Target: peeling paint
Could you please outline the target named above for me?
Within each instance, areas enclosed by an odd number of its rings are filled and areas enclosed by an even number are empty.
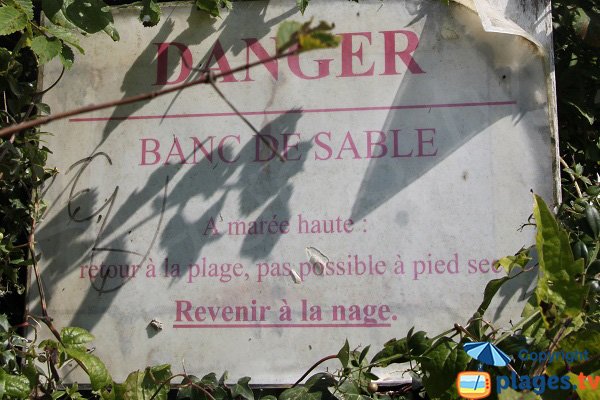
[[[306,251],[309,261],[314,267],[315,275],[322,275],[324,267],[330,259],[326,256],[319,250],[313,247],[306,247]]]

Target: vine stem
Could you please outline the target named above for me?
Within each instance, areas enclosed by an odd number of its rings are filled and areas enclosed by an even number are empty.
[[[324,357],[311,366],[291,387],[292,388],[296,387],[300,382],[306,378],[306,376],[318,366],[324,362],[332,359],[336,359],[338,355],[331,355]]]
[[[260,65],[293,55],[297,55],[301,50],[295,49],[290,51],[277,54],[267,59],[261,60],[234,68],[226,72],[212,75],[208,73],[204,72],[200,78],[157,91],[148,92],[138,95],[127,97],[117,100],[113,100],[102,103],[89,105],[71,110],[11,125],[0,130],[0,137],[7,136],[54,121],[90,112],[137,102],[148,100],[197,85],[202,84],[210,84],[212,80],[228,76],[238,72],[244,71],[254,67]]]

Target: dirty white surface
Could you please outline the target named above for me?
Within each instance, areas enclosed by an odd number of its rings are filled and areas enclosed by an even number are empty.
[[[123,380],[129,371],[164,362],[193,374],[229,370],[232,380],[249,374],[257,384],[291,383],[318,358],[337,352],[347,337],[352,346],[371,344],[375,350],[390,338],[403,336],[413,326],[436,334],[469,317],[478,306],[486,282],[503,274],[490,271],[492,261],[533,242],[532,229],[517,230],[531,215],[531,190],[551,202],[555,199],[553,122],[548,110],[548,71],[537,47],[519,35],[484,32],[478,14],[460,5],[445,6],[438,1],[347,2],[314,0],[302,18],[292,2],[241,2],[214,24],[188,6],[164,8],[160,26],[144,29],[137,20],[138,10],[122,9],[115,13],[121,43],[98,37],[83,42],[87,52],[44,99],[55,112],[157,89],[157,43],[176,42],[188,47],[193,66],[201,67],[217,40],[227,56],[212,68],[236,67],[273,51],[277,25],[286,18],[335,20],[337,33],[355,33],[346,47],[303,54],[298,61],[283,60],[235,74],[232,82],[217,82],[221,90],[261,133],[276,139],[281,153],[287,140],[286,163],[271,157],[256,135],[209,86],[196,87],[147,102],[94,113],[50,125],[51,164],[61,171],[45,195],[51,206],[37,234],[49,310],[58,327],[78,325],[95,333],[97,354],[107,363],[115,380]],[[548,45],[549,14],[535,4],[519,12],[520,2],[493,2],[490,6],[512,19],[544,45]],[[485,318],[505,323],[519,314],[521,305],[513,305],[526,294],[531,276],[503,289]],[[169,83],[183,76],[177,45],[171,45],[166,70]],[[58,63],[45,68],[44,81],[49,84],[61,72]],[[419,38],[416,51],[400,56],[391,53],[404,51],[412,38]],[[247,50],[252,38],[258,39],[265,52]],[[264,221],[262,234],[249,230],[253,221]],[[31,290],[31,309],[39,315],[38,298]],[[163,329],[148,325],[156,319]]]

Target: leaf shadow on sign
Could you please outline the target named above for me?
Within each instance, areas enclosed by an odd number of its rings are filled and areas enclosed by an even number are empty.
[[[177,36],[171,38],[175,23],[168,14],[164,15],[160,24],[152,28],[144,28],[158,30],[154,38],[150,41],[151,45],[146,47],[142,52],[133,62],[125,74],[121,86],[121,90],[124,98],[162,89],[165,85],[158,84],[156,75],[147,76],[148,66],[156,64],[157,60],[157,44],[167,42],[186,43],[187,46],[201,43],[215,31],[207,14],[194,9],[190,12],[187,21],[188,27]],[[126,120],[152,100],[147,100],[115,107],[104,129],[103,140],[98,143],[96,150],[100,148],[109,136]],[[178,67],[178,63],[166,63],[166,76],[171,76]],[[151,71],[157,71],[155,66]],[[139,12],[135,10],[131,12]]]
[[[535,148],[540,143],[550,143],[548,126],[543,60],[531,44],[518,36],[484,32],[477,15],[463,6],[453,3],[449,6],[436,2],[407,1],[404,5],[413,18],[411,24],[421,21],[424,25],[418,46],[412,57],[425,70],[424,74],[411,74],[407,71],[397,90],[393,106],[408,106],[389,112],[380,130],[389,137],[394,130],[400,129],[400,144],[404,139],[418,142],[419,128],[426,129],[427,137],[421,141],[423,148],[401,148],[393,165],[388,157],[371,159],[353,204],[350,219],[360,221],[395,197],[410,204],[420,204],[416,212],[427,213],[426,204],[435,204],[447,207],[448,213],[463,212],[463,225],[481,227],[480,236],[497,236],[492,208],[499,209],[495,204],[469,204],[469,200],[480,190],[495,194],[504,191],[493,182],[501,171],[492,167],[486,181],[470,182],[468,177],[480,171],[472,171],[471,158],[481,160],[481,155],[463,153],[464,167],[456,173],[456,183],[444,202],[410,198],[402,192],[417,181],[427,182],[429,172],[452,156],[477,136],[501,121],[510,121],[510,127],[522,126],[518,140],[511,136],[512,132],[496,131],[492,139],[486,139],[484,153],[495,152],[505,137],[507,143],[518,143],[522,146]],[[464,247],[456,226],[438,225],[423,229],[435,229],[437,240],[446,243],[456,243],[456,248]],[[513,291],[524,290],[529,282],[522,280],[509,286]],[[517,191],[521,198],[529,198],[530,187],[525,184]],[[535,112],[538,117],[523,119],[524,114]],[[520,146],[511,150],[513,157],[521,151]],[[432,183],[431,195],[440,194]],[[505,290],[500,294],[508,298],[513,294]],[[434,60],[431,51],[441,55]],[[551,154],[552,148],[548,145],[547,154]],[[532,167],[539,169],[532,160]],[[511,183],[516,186],[520,180]],[[456,207],[463,202],[464,207]]]
[[[139,55],[125,75],[121,87],[124,98],[144,93],[150,90],[156,91],[168,87],[158,82],[158,76],[148,76],[147,71],[157,71],[157,54],[158,44],[168,42],[183,44],[188,47],[203,44],[213,33],[218,33],[217,45],[221,47],[224,54],[230,52],[236,55],[247,49],[247,44],[239,38],[253,38],[260,39],[269,35],[273,27],[297,12],[296,6],[274,19],[266,20],[266,9],[268,2],[241,2],[230,12],[225,16],[217,31],[213,25],[213,20],[205,12],[199,11],[193,7],[187,19],[188,27],[175,37],[170,37],[174,27],[173,21],[167,13],[156,28],[159,30],[149,46]],[[206,69],[211,67],[217,61],[211,54],[214,44],[203,47],[208,50],[198,60],[195,53],[190,53],[192,65],[188,65],[184,58],[180,62],[175,50],[170,51],[171,54],[167,56],[170,61],[166,65],[165,76],[170,77],[178,71],[187,75],[183,81],[178,83],[188,82],[198,79]],[[127,118],[132,116],[152,100],[148,100],[116,107],[104,129],[103,140],[97,145],[96,151],[104,142]],[[166,117],[181,95],[179,91],[173,98],[162,114]],[[169,78],[168,82],[173,82],[175,78]],[[247,23],[249,19],[253,21],[252,25]],[[275,51],[275,43],[273,39],[273,48]],[[205,87],[200,90],[211,90]],[[227,63],[226,57],[222,61]]]
[[[204,247],[225,237],[226,231],[215,235],[208,227],[211,219],[217,221],[229,212],[225,208],[226,200],[235,192],[239,199],[238,210],[232,211],[233,215],[248,216],[260,210],[260,218],[271,219],[274,207],[280,220],[289,219],[289,203],[294,187],[293,178],[302,171],[304,160],[292,162],[280,162],[255,135],[249,138],[240,133],[242,146],[225,145],[219,149],[215,144],[211,159],[196,148],[184,159],[172,155],[168,160],[175,163],[164,165],[164,161],[145,168],[156,168],[139,189],[128,188],[128,182],[103,181],[99,187],[86,188],[84,183],[71,182],[74,194],[72,201],[41,227],[38,234],[43,238],[39,244],[46,266],[41,275],[50,299],[60,291],[61,280],[69,273],[91,284],[83,300],[68,312],[73,315],[68,325],[92,329],[104,317],[128,320],[127,315],[118,315],[130,306],[135,309],[136,293],[144,291],[144,285],[159,280],[169,280],[170,286],[188,277],[188,271],[196,263],[202,263]],[[261,259],[269,254],[282,235],[240,235],[242,242],[241,253],[253,260]],[[260,131],[261,135],[274,135],[281,132],[294,132],[302,115],[301,110],[295,109],[268,122]],[[111,165],[101,157],[95,157],[81,174],[110,174]],[[118,294],[125,286],[132,297],[119,297],[120,307],[107,313]],[[170,266],[178,263],[180,268],[177,276],[165,276],[165,265]],[[125,356],[132,347],[128,337],[118,343]],[[156,317],[157,310],[151,308],[143,311],[143,317],[149,321]],[[298,143],[298,152],[308,152],[312,145],[309,140]],[[69,208],[78,212],[65,223]],[[107,206],[116,190],[114,207]],[[254,162],[257,156],[262,160],[272,159],[268,162]],[[165,254],[166,258],[156,259],[156,254]],[[129,193],[125,199],[120,198],[119,193]],[[224,162],[238,157],[238,162]],[[210,149],[206,139],[203,144]],[[163,145],[168,149],[170,142]]]

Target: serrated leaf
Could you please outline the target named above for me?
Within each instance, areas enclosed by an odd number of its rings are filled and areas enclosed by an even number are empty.
[[[82,328],[76,327],[66,327],[61,330],[60,334],[62,343],[66,348],[73,348],[79,350],[85,351],[86,349],[85,344],[91,342],[95,339],[93,335],[88,331]]]
[[[348,340],[346,338],[346,340],[343,346],[339,351],[337,355],[337,357],[340,361],[342,365],[343,368],[346,368],[348,365],[350,353]]]
[[[239,396],[245,399],[250,400],[254,400],[254,395],[249,385],[250,377],[243,377],[238,380],[236,384],[232,389],[232,394],[234,398]]]
[[[21,30],[25,28],[27,24],[28,20],[26,15],[15,8],[11,6],[2,6],[0,9],[0,35],[7,35]]]
[[[104,363],[97,357],[84,351],[73,348],[66,347],[65,350],[68,356],[81,362],[84,366],[90,378],[90,382],[93,390],[100,390],[112,384],[112,379]]]
[[[31,48],[37,56],[40,64],[44,64],[48,62],[61,53],[62,48],[62,44],[60,40],[56,38],[46,38],[45,36],[41,35],[35,37],[32,41]]]
[[[84,54],[84,49],[80,46],[78,37],[70,30],[56,25],[52,25],[45,28],[52,35],[73,46],[82,54]]]
[[[211,16],[214,17],[220,17],[220,0],[195,0],[195,4],[198,9],[207,13]]]
[[[300,11],[302,15],[303,15],[310,1],[311,0],[296,0],[296,4]]]
[[[142,0],[142,9],[139,18],[143,25],[147,27],[154,26],[160,21],[161,10],[158,4],[155,0]]]
[[[25,14],[28,20],[33,20],[34,16],[34,11],[33,4],[31,0],[8,0],[7,3],[12,6],[14,7],[24,14]]]
[[[575,262],[569,241],[568,234],[558,226],[555,218],[541,197],[535,195],[534,215],[537,227],[536,244],[540,269],[543,275],[539,278],[535,293],[545,321],[549,326],[553,322],[548,317],[554,308],[560,319],[568,317],[574,318],[582,312],[583,302],[587,293],[586,289],[576,280],[578,276],[583,275],[584,265],[582,258]]]

